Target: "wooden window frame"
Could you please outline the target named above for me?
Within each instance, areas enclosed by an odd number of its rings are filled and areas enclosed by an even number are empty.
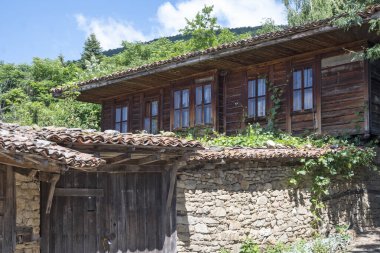
[[[179,131],[194,127],[200,128],[204,128],[211,127],[217,130],[217,102],[218,104],[217,97],[217,86],[216,88],[218,78],[217,75],[218,72],[216,70],[204,75],[178,81],[171,86],[170,124],[170,129],[173,131]],[[209,124],[195,125],[195,106],[196,87],[202,86],[211,84],[211,123]],[[183,127],[174,128],[174,110],[174,93],[179,90],[183,90],[188,88],[189,92],[189,127],[181,128]]]
[[[175,88],[177,89],[172,89],[172,104],[171,109],[172,113],[171,114],[173,117],[172,129],[175,130],[182,130],[187,129],[191,127],[191,123],[192,103],[191,99],[192,95],[192,91],[191,86],[185,86],[187,87]],[[185,127],[182,126],[182,113],[184,109],[188,109],[189,111],[189,126]],[[188,90],[188,91],[189,100],[188,107],[183,107],[182,104],[183,97],[182,93],[184,90]],[[180,100],[180,108],[177,109],[176,110],[174,100],[175,102],[175,93],[179,91],[180,93],[181,91]],[[176,128],[174,127],[175,121],[175,111],[179,111],[178,110],[180,111],[180,126]]]
[[[316,103],[316,80],[315,65],[316,64],[308,62],[310,63],[305,63],[294,65],[292,66],[290,76],[291,74],[291,78],[290,86],[291,94],[290,98],[291,114],[294,115],[315,112],[316,108],[315,101]],[[304,77],[304,70],[310,68],[312,72],[312,87],[310,88],[309,87],[305,88]],[[306,109],[304,109],[305,103],[305,89],[310,89],[312,90],[312,108]],[[301,90],[301,110],[294,110],[294,91],[297,90]],[[296,71],[301,71],[301,88],[297,89],[294,89],[294,72]]]
[[[130,130],[130,108],[129,103],[123,103],[121,104],[116,104],[114,105],[113,116],[113,127],[116,131],[117,128],[116,127],[117,124],[120,124],[120,132],[123,133],[121,130],[122,130],[122,126],[123,122],[126,122],[127,131],[126,132],[127,134]],[[126,106],[127,110],[127,120],[122,120],[122,117],[123,109],[122,109],[120,113],[121,113],[120,118],[121,121],[116,121],[116,113],[118,108],[125,108]]]
[[[247,107],[247,120],[258,120],[266,118],[268,110],[268,80],[267,75],[263,74],[261,74],[254,76],[250,76],[247,78],[246,91],[246,102],[245,100]],[[265,97],[265,112],[263,116],[257,116],[258,114],[258,99],[264,97]],[[248,112],[249,100],[252,99],[256,99],[255,115],[253,116],[249,116]],[[258,96],[258,80],[260,79],[264,79],[265,81],[265,95]],[[256,80],[256,84],[255,87],[256,93],[255,91],[256,96],[252,97],[249,97],[249,82],[253,80]]]
[[[161,129],[160,127],[161,113],[161,104],[160,97],[158,96],[156,97],[145,98],[143,102],[144,102],[143,109],[143,114],[142,118],[143,128],[145,131],[145,119],[147,116],[146,114],[147,104],[149,104],[149,110],[150,128],[150,132],[148,132],[154,134],[151,132],[152,128],[152,118],[153,120],[152,111],[152,107],[151,109],[152,102],[157,102],[157,115],[153,117],[156,118],[157,120],[157,132],[158,134]]]
[[[193,120],[193,125],[197,127],[208,127],[213,125],[214,124],[213,105],[213,99],[214,101],[213,94],[213,86],[212,82],[206,82],[194,85],[193,100],[194,107],[193,110],[194,117]],[[205,94],[204,90],[206,85],[210,85],[211,93],[211,99],[210,103],[205,103]],[[211,115],[210,123],[205,123],[205,119],[204,115],[205,111],[205,106],[208,106],[208,104],[211,108]],[[197,97],[196,91],[198,87],[202,87],[202,100],[201,105],[196,105],[196,95]],[[198,124],[197,125],[196,118],[196,110],[199,106],[201,107],[202,113],[201,120],[202,118],[202,123]]]

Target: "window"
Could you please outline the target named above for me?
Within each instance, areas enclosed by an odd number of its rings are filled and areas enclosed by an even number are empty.
[[[189,127],[190,120],[189,119],[189,105],[190,107],[189,98],[189,89],[182,89],[184,90],[179,90],[174,92],[174,129],[185,128]]]
[[[293,71],[293,111],[301,111],[308,110],[313,108],[313,79],[312,68],[308,67],[306,68]]]
[[[258,79],[249,80],[248,83],[248,117],[261,117],[265,116],[266,112],[266,79],[262,78]]]
[[[119,131],[122,133],[126,133],[128,130],[128,107],[126,106],[118,106],[120,107],[116,107],[115,116],[115,130]]]
[[[195,125],[203,125],[212,124],[212,115],[211,94],[211,84],[206,84],[208,85],[197,86],[195,90]]]
[[[156,134],[158,133],[158,102],[159,101],[156,100],[152,101],[146,102],[145,107],[144,128],[144,130],[149,133]]]

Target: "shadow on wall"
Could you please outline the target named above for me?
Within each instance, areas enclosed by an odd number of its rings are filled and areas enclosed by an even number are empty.
[[[326,200],[328,208],[328,215],[331,224],[347,224],[347,220],[349,222],[350,228],[354,229],[359,232],[372,227],[380,227],[380,173],[366,168],[357,176],[356,176],[352,183],[347,184],[339,183],[332,189],[332,193]]]
[[[260,244],[270,244],[280,242],[292,242],[302,238],[307,238],[312,236],[314,232],[310,224],[313,218],[310,209],[310,192],[306,189],[295,190],[288,187],[288,180],[296,163],[276,161],[267,161],[263,162],[239,162],[223,164],[205,164],[189,167],[179,172],[177,186],[177,238],[178,252],[217,252],[222,248],[227,248],[237,253],[241,242],[248,236]],[[349,201],[342,201],[342,197],[330,200],[331,206],[328,210],[328,216],[332,222],[348,224],[343,219],[347,217],[354,217],[354,224],[357,220],[374,221],[367,226],[378,225],[379,204],[374,194],[368,194],[368,201],[364,200],[360,195],[356,194],[349,197]],[[380,179],[368,174],[368,179],[372,179],[372,185],[368,183],[368,187],[380,187]],[[349,215],[341,215],[342,212]]]

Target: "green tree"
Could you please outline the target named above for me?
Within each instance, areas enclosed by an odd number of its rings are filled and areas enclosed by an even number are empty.
[[[270,18],[266,18],[268,19],[265,19],[260,28],[256,31],[255,35],[259,35],[268,33],[275,32],[280,30],[282,29],[278,26],[276,26],[274,20]]]
[[[87,39],[85,42],[83,52],[81,56],[81,61],[84,68],[85,66],[85,60],[90,61],[93,55],[99,62],[101,61],[103,57],[102,50],[100,43],[97,39],[95,34],[93,32]]]
[[[193,20],[186,19],[187,24],[184,28],[179,31],[186,35],[190,35],[191,37],[190,42],[195,50],[199,50],[214,46],[215,46],[217,41],[217,37],[216,32],[221,28],[217,23],[217,17],[212,16],[213,6],[205,6],[200,12],[198,12]]]

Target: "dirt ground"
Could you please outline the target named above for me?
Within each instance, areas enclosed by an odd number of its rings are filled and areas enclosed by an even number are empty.
[[[356,252],[354,253],[363,252],[371,252],[375,253],[379,252],[380,253],[380,228],[376,228],[362,233],[357,234],[357,236],[354,240],[352,245],[350,248],[349,252]]]

